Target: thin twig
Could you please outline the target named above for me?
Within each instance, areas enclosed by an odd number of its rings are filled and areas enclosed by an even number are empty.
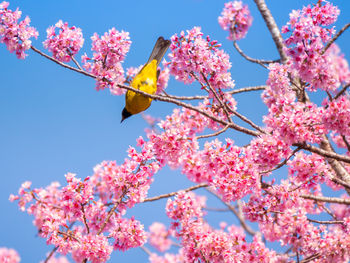
[[[344,221],[338,221],[340,220],[336,221],[335,220],[331,221],[323,221],[311,219],[308,218],[308,221],[315,223],[322,224],[344,224]]]
[[[73,67],[62,62],[44,53],[33,46],[31,46],[31,49],[39,54],[44,57],[66,68],[77,72],[92,78],[96,79],[97,77],[94,75],[83,70]]]
[[[68,47],[67,51],[72,60],[77,67],[81,70],[83,70],[79,63],[77,61],[74,57],[74,56]]]
[[[81,208],[83,216],[83,221],[86,228],[88,235],[90,232],[89,227],[87,221],[85,213],[84,205],[82,204],[81,203]]]
[[[254,91],[264,90],[266,89],[266,85],[262,85],[260,86],[247,87],[234,90],[225,92],[225,94],[235,94],[247,92]],[[200,96],[201,95],[195,96],[178,96],[167,94],[163,97],[167,97],[178,100],[199,100],[208,99],[209,97],[208,95]],[[164,95],[159,95],[162,96]]]
[[[311,195],[301,194],[300,197],[311,200],[323,202],[330,203],[335,203],[339,204],[350,205],[350,199],[345,199],[333,197],[327,197]]]
[[[243,121],[247,123],[252,127],[259,131],[260,133],[265,134],[267,133],[262,129],[262,128],[257,125],[252,121],[246,117],[242,115],[236,111],[230,108],[229,110],[236,116],[242,120]]]
[[[44,263],[47,263],[57,250],[59,247],[60,246],[56,246],[56,248],[55,246],[53,250],[52,248],[52,250],[49,254],[44,261]]]
[[[327,44],[324,48],[321,53],[322,56],[332,44],[340,37],[342,33],[350,27],[350,23],[347,24],[340,30],[338,32]]]
[[[321,255],[319,253],[315,253],[317,254],[314,254],[308,257],[301,261],[299,262],[302,263],[307,263],[313,261],[315,259],[319,258]]]
[[[205,183],[203,183],[187,188],[188,189],[179,190],[175,192],[173,192],[166,194],[161,195],[149,198],[146,198],[143,202],[143,203],[148,202],[159,200],[164,198],[168,198],[174,196],[178,194],[178,192],[182,191],[187,192],[195,190],[201,188],[206,187],[209,185]]]
[[[302,148],[298,147],[291,153],[291,155],[279,164],[273,168],[265,171],[260,172],[264,174],[269,173],[280,168],[286,164],[291,157],[295,155],[295,153],[299,151]]]
[[[227,124],[225,127],[217,132],[211,134],[201,135],[196,137],[196,139],[200,139],[212,137],[216,136],[226,131],[229,127]]]
[[[253,91],[261,90],[265,90],[267,86],[265,85],[260,85],[262,86],[257,86],[242,88],[228,92],[230,94],[234,94],[246,92]]]
[[[347,139],[344,135],[341,135],[342,138],[344,143],[345,143],[346,146],[348,151],[350,151],[350,145]]]
[[[141,249],[147,254],[149,255],[147,256],[151,256],[152,254],[152,253],[149,249],[144,246],[140,246]]]
[[[338,94],[337,93],[333,99],[335,100],[339,97],[345,92],[348,87],[350,87],[350,83],[347,84],[340,90]]]
[[[210,90],[213,94],[216,100],[218,101],[226,116],[228,121],[231,123],[232,123],[232,121],[230,117],[230,115],[228,111],[227,106],[222,100],[217,93],[215,89],[213,89],[213,88],[206,77],[202,71],[201,73],[202,77],[205,81]]]
[[[127,189],[124,189],[120,197],[119,198],[119,199],[110,210],[108,213],[107,217],[106,218],[100,228],[98,232],[97,231],[97,235],[101,234],[104,229],[106,226],[109,220],[115,211],[122,201],[122,200],[126,194],[127,193]]]
[[[255,59],[250,57],[243,52],[239,46],[238,47],[237,41],[233,41],[233,44],[238,53],[247,60],[251,62],[259,64],[266,68],[267,67],[263,64],[268,64],[273,63],[280,62],[280,60],[269,60]]]

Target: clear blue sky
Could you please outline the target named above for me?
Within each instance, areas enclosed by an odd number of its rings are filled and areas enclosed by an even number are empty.
[[[139,135],[144,135],[144,129],[148,124],[139,116],[134,116],[120,125],[120,114],[124,104],[124,96],[113,96],[107,91],[97,92],[94,88],[94,80],[63,68],[30,51],[26,60],[19,60],[7,51],[5,45],[0,44],[0,92],[0,163],[1,167],[0,202],[1,213],[0,222],[0,247],[4,246],[14,248],[19,252],[23,262],[40,262],[52,248],[47,247],[44,240],[36,236],[36,229],[32,224],[33,218],[19,211],[16,204],[8,201],[9,194],[16,192],[23,181],[29,180],[33,182],[33,187],[44,187],[54,180],[64,183],[64,174],[68,172],[76,173],[82,178],[92,174],[92,168],[103,160],[116,160],[119,164],[125,159],[128,145],[136,145],[135,140]],[[43,50],[42,42],[46,36],[46,28],[54,24],[60,19],[81,28],[85,39],[85,44],[79,56],[85,52],[90,53],[90,36],[95,32],[102,34],[112,27],[130,32],[132,44],[124,64],[125,67],[138,66],[145,62],[157,37],[161,35],[168,38],[175,33],[200,25],[204,33],[219,41],[230,55],[232,64],[232,76],[238,88],[250,85],[265,84],[267,71],[242,59],[233,48],[231,43],[226,39],[227,33],[218,26],[217,19],[226,1],[192,0],[164,1],[116,1],[110,0],[100,1],[82,0],[70,1],[17,1],[10,1],[10,9],[20,8],[24,15],[30,16],[32,25],[38,29],[40,36],[32,45]],[[243,1],[248,4],[254,18],[252,26],[246,38],[239,43],[244,51],[253,58],[277,59],[277,52],[265,26],[252,0]],[[191,184],[178,172],[166,168],[156,175],[149,196],[178,190]],[[168,222],[164,212],[165,200],[137,206],[132,212],[147,228],[155,219]],[[310,1],[266,1],[280,28],[288,21],[288,15],[291,10],[300,8]],[[261,124],[261,114],[266,112],[266,108],[259,101],[259,92],[250,97],[236,96],[239,103],[238,110]],[[113,252],[111,262],[147,262],[147,255],[140,249],[133,249],[126,253]],[[197,94],[198,87],[186,87],[172,79],[166,91],[172,94]],[[155,101],[146,113],[159,117],[165,117],[175,106]],[[333,2],[341,8],[341,15],[336,25],[337,30],[349,21],[350,1],[338,0]],[[229,223],[237,222],[232,215],[214,214],[209,216],[209,221],[217,226],[219,221],[225,220]],[[340,39],[338,43],[348,59],[350,56],[349,44],[350,33],[346,32]],[[228,133],[239,145],[244,144],[245,139],[234,133]],[[210,197],[209,206],[217,205],[215,198]]]

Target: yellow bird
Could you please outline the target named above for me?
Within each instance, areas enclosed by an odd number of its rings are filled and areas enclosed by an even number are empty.
[[[155,94],[157,90],[157,81],[159,73],[157,70],[158,65],[166,52],[171,43],[169,40],[165,40],[163,37],[159,37],[156,42],[151,54],[147,62],[136,76],[135,76],[130,85],[132,87],[150,94]],[[121,122],[132,115],[139,113],[147,109],[151,105],[152,99],[141,94],[128,90],[125,96],[125,106],[122,112],[122,117]]]

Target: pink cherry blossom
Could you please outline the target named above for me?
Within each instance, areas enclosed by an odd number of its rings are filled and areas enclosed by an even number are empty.
[[[334,100],[328,103],[329,107],[325,110],[325,114],[323,116],[323,120],[325,127],[338,133],[345,136],[350,136],[350,101],[348,96],[342,95],[344,96],[340,96],[337,100]]]
[[[113,94],[119,95],[123,93],[123,90],[119,88],[117,84],[123,83],[125,79],[122,63],[130,47],[131,43],[128,32],[122,31],[120,32],[114,28],[113,28],[100,37],[96,32],[91,38],[93,55],[90,59],[86,54],[82,56],[83,65],[86,70],[97,77],[96,89],[100,90],[105,88],[109,88]]]
[[[54,58],[60,61],[65,62],[69,62],[73,56],[77,54],[82,47],[84,42],[83,36],[80,28],[74,27],[76,26],[69,27],[67,22],[63,23],[60,19],[55,25],[48,28],[47,31],[47,39],[43,43],[44,47],[48,49],[52,53]],[[55,32],[58,30],[58,33]]]
[[[20,261],[20,257],[17,251],[16,250],[3,247],[1,247],[0,250],[0,262],[7,263],[19,263]]]
[[[283,28],[282,33],[292,33],[285,41],[287,48],[288,55],[292,58],[289,65],[298,72],[302,80],[308,84],[307,88],[312,91],[319,89],[330,91],[334,91],[340,85],[340,80],[338,75],[337,68],[332,60],[333,55],[329,52],[323,53],[324,44],[329,41],[335,32],[334,28],[325,28],[335,22],[339,13],[339,9],[326,1],[325,5],[318,4],[312,7],[310,6],[305,7],[301,10],[295,11],[290,14],[290,20],[287,25]]]
[[[218,19],[219,24],[225,31],[229,31],[229,35],[227,38],[230,40],[239,40],[245,37],[249,28],[251,25],[253,19],[248,8],[248,6],[243,4],[242,1],[233,1],[231,2],[227,2],[221,14]]]
[[[149,228],[149,240],[150,244],[156,248],[161,252],[163,252],[167,250],[171,247],[172,242],[169,236],[171,232],[167,230],[164,224],[158,222],[154,222]]]
[[[5,2],[0,3],[0,43],[4,43],[7,47],[10,52],[15,52],[17,57],[23,59],[28,55],[24,52],[31,48],[31,42],[30,38],[34,37],[36,38],[38,37],[38,33],[34,27],[29,26],[31,18],[27,17],[23,20],[19,22],[22,12],[18,10],[13,11],[8,9],[9,3],[4,1]]]
[[[176,79],[180,80],[187,84],[193,83],[197,78],[204,86],[208,80],[208,83],[220,94],[222,89],[232,88],[234,85],[230,72],[231,64],[229,60],[229,55],[219,48],[221,45],[215,40],[211,40],[209,36],[203,39],[203,34],[200,27],[195,27],[185,33],[183,30],[179,35],[175,34],[171,38],[172,43],[170,47],[171,51],[169,55],[170,60],[169,63],[170,74],[174,75]],[[209,94],[212,99],[214,96],[211,91]]]

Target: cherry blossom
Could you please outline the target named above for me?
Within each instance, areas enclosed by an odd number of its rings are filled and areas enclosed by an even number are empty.
[[[83,65],[86,70],[97,77],[96,89],[99,90],[109,87],[112,93],[118,95],[122,94],[124,92],[116,85],[124,82],[125,78],[122,63],[125,58],[126,54],[129,50],[131,43],[128,32],[122,31],[120,32],[114,28],[100,36],[96,33],[91,37],[93,54],[91,58],[84,54],[82,57]]]
[[[227,2],[221,14],[218,19],[218,21],[223,30],[229,31],[228,40],[239,40],[245,37],[249,28],[251,25],[253,20],[247,5],[245,5],[240,1],[233,1],[231,2]]]
[[[44,47],[48,49],[53,55],[53,57],[60,61],[65,62],[69,62],[73,56],[77,54],[83,45],[84,41],[82,34],[81,29],[73,26],[69,28],[67,22],[63,23],[60,19],[54,26],[52,26],[47,29],[47,39],[43,43]],[[56,35],[56,30],[57,28],[59,31]]]
[[[4,1],[5,2],[0,3],[0,43],[4,43],[7,47],[7,48],[11,53],[15,51],[17,58],[23,59],[28,55],[24,52],[31,48],[31,42],[30,38],[34,37],[37,38],[38,34],[37,30],[33,27],[29,26],[30,22],[30,18],[28,17],[21,21],[18,21],[21,17],[22,12],[18,10],[13,11],[8,9],[9,3]]]

